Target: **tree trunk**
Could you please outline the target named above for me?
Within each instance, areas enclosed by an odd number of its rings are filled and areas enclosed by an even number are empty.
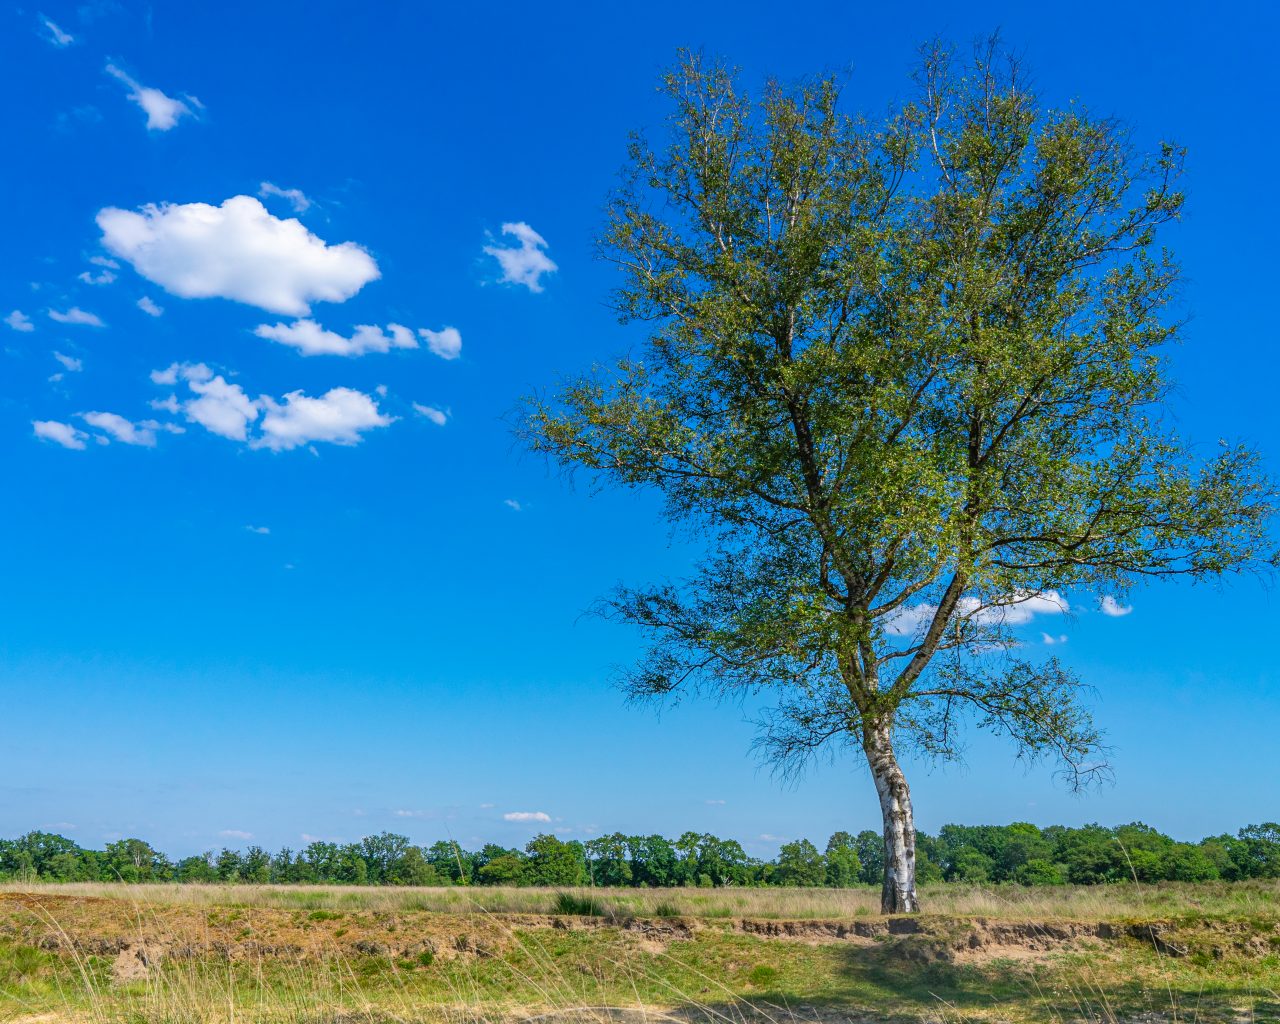
[[[890,728],[887,724],[868,727],[864,741],[864,748],[879,797],[882,813],[885,852],[882,894],[882,914],[916,913],[920,908],[915,886],[915,831],[909,788],[893,751]]]

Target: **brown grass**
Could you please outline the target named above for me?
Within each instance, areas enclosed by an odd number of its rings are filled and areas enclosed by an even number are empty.
[[[705,919],[743,917],[767,919],[848,919],[879,915],[879,891],[870,888],[842,889],[560,889],[527,887],[457,887],[449,888],[90,883],[48,884],[2,883],[0,892],[40,893],[121,899],[150,906],[252,907],[335,911],[536,914],[554,913],[557,895],[569,890],[619,915],[653,917],[672,909],[677,915]],[[1124,920],[1194,913],[1217,917],[1280,916],[1280,880],[1241,883],[1176,883],[1046,887],[937,885],[922,888],[922,902],[927,913],[957,917],[986,917],[1007,920]]]

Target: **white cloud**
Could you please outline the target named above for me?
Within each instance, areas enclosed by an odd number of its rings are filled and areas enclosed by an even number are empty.
[[[1029,622],[1037,615],[1062,614],[1071,610],[1068,602],[1057,590],[1047,590],[1040,593],[1017,592],[998,601],[967,596],[959,599],[956,615],[980,625],[1019,626]],[[922,603],[900,608],[883,620],[882,624],[886,633],[893,636],[914,636],[927,627],[937,610],[937,604]]]
[[[123,83],[129,90],[129,98],[147,114],[146,126],[148,130],[167,131],[173,128],[182,117],[194,116],[194,112],[187,103],[169,96],[157,89],[143,86],[128,74],[113,64],[108,63],[105,69],[106,73]]]
[[[75,42],[75,37],[63,30],[49,18],[41,16],[41,20],[48,33],[48,39],[55,47],[62,48],[68,47]]]
[[[725,799],[707,799],[703,802],[709,806],[722,806],[726,804]]]
[[[4,322],[12,329],[24,333],[34,331],[34,326],[28,316],[19,310],[14,310],[4,318]]]
[[[93,256],[88,260],[91,264],[113,270],[120,270],[120,264],[116,261],[107,257],[101,256]]]
[[[1123,605],[1117,599],[1110,595],[1106,595],[1101,598],[1099,609],[1104,615],[1111,617],[1122,617],[1130,614],[1133,610],[1132,605]]]
[[[768,833],[763,833],[759,835],[759,840],[770,842],[788,842],[787,837]]]
[[[397,809],[392,812],[394,816],[402,818],[412,818],[417,819],[431,817],[428,812],[417,810]]]
[[[493,809],[496,805],[490,802],[482,803],[479,806],[480,809],[486,809],[484,810]]]
[[[163,308],[159,306],[148,296],[143,296],[136,303],[138,309],[152,317],[160,317],[164,312]]]
[[[1041,633],[1042,641],[1045,645],[1053,645],[1062,644],[1068,642],[1069,637],[1063,633],[1056,636],[1043,632]]]
[[[235,829],[227,829],[219,831],[218,835],[223,838],[246,840],[254,838],[253,833],[247,831]]]
[[[243,441],[247,440],[248,425],[259,417],[259,407],[238,384],[230,384],[220,375],[212,375],[202,363],[185,370],[184,376],[189,388],[198,396],[183,403],[182,408],[187,418],[213,433],[230,439]]]
[[[444,426],[448,418],[448,413],[440,409],[414,402],[412,406],[415,412],[424,417],[438,426]]]
[[[263,526],[246,525],[245,530],[254,534],[265,535],[270,535],[270,528]]]
[[[446,360],[452,360],[460,357],[462,346],[462,340],[460,332],[452,327],[445,327],[439,332],[426,329],[419,329],[418,333],[426,341],[428,349],[434,354]]]
[[[266,395],[251,398],[239,384],[231,383],[204,364],[175,364],[150,374],[153,383],[170,386],[183,382],[195,397],[180,399],[175,394],[151,403],[153,408],[181,415],[217,435],[246,443],[251,447],[282,451],[317,442],[351,445],[361,442],[365,431],[390,425],[395,419],[382,413],[371,396],[346,387],[333,388],[317,398],[295,390],[278,400]]]
[[[82,360],[68,356],[54,350],[53,356],[64,368],[68,372],[80,372],[83,368]]]
[[[549,823],[552,819],[547,813],[539,811],[535,812],[521,811],[504,813],[503,817],[505,821],[528,823],[534,822],[543,823]]]
[[[84,442],[86,435],[69,424],[56,421],[33,421],[33,431],[36,437],[54,442],[68,449],[83,450],[86,446]]]
[[[312,201],[298,188],[282,188],[270,182],[263,181],[258,192],[259,197],[266,198],[272,196],[287,200],[297,213],[303,213],[311,207]]]
[[[124,444],[146,447],[154,447],[156,442],[156,429],[165,429],[171,432],[181,432],[182,428],[169,425],[163,426],[155,421],[146,421],[136,424],[115,413],[95,411],[81,414],[81,418],[91,426],[108,434],[117,441]]]
[[[368,325],[357,325],[350,339],[325,329],[312,319],[295,320],[292,324],[259,325],[253,332],[259,337],[295,347],[304,355],[329,355],[358,356],[370,352],[386,353],[393,348],[415,349],[419,345],[411,330],[399,324],[390,324],[385,328]]]
[[[394,419],[381,413],[371,396],[349,388],[337,387],[316,398],[305,396],[300,390],[284,395],[283,404],[264,396],[260,401],[264,414],[261,425],[261,437],[253,443],[255,447],[263,447],[279,451],[318,441],[352,446],[361,440],[363,431],[390,425]]]
[[[545,253],[546,241],[525,222],[510,222],[502,224],[502,234],[513,236],[520,244],[515,247],[504,247],[496,245],[486,245],[483,252],[496,258],[502,270],[502,282],[523,285],[535,293],[542,292],[541,275],[557,271],[557,266]]]
[[[86,284],[93,285],[106,285],[115,281],[117,276],[114,271],[108,269],[104,269],[96,274],[88,271],[81,272],[78,276],[79,280]]]
[[[141,276],[183,298],[223,297],[284,315],[302,316],[309,313],[312,301],[344,302],[380,274],[375,260],[353,241],[330,245],[306,229],[297,219],[278,220],[253,196],[230,197],[217,207],[205,203],[146,205],[139,212],[107,207],[96,215],[106,249],[130,263]]]
[[[48,310],[48,317],[58,323],[105,327],[104,322],[95,314],[85,311],[78,307],[74,306],[64,312],[52,309]]]
[[[523,506],[517,499],[507,498],[509,499],[504,499],[503,504],[510,509],[516,512],[520,512],[523,511]]]

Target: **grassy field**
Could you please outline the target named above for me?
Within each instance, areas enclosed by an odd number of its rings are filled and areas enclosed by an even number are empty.
[[[935,887],[924,892],[928,913],[912,920],[881,918],[871,891],[779,890],[589,891],[66,885],[0,887],[0,1019],[144,1024],[265,1021],[305,1024],[435,1020],[501,1021],[545,1017],[568,1020],[863,1021],[1280,1021],[1280,886],[1242,885],[1028,889]]]

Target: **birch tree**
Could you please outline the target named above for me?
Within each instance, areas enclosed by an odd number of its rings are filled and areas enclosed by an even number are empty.
[[[662,82],[671,114],[656,142],[634,135],[624,180],[612,198],[600,251],[621,270],[615,304],[623,321],[644,324],[646,339],[630,356],[528,400],[521,431],[532,448],[605,484],[657,490],[672,523],[702,540],[705,554],[686,578],[618,589],[602,603],[606,613],[643,628],[652,647],[623,680],[632,696],[671,701],[687,691],[764,700],[758,749],[783,772],[844,748],[866,760],[884,818],[883,912],[917,911],[912,799],[899,756],[958,757],[965,722],[1005,735],[1024,759],[1052,758],[1076,786],[1106,770],[1100,733],[1089,712],[1085,683],[1061,661],[1017,641],[1016,627],[1047,604],[1124,593],[1137,582],[1162,577],[1215,578],[1273,563],[1266,531],[1275,496],[1252,450],[1224,442],[1196,449],[1169,424],[1167,348],[1181,330],[1170,310],[1179,270],[1162,237],[1181,212],[1183,151],[1170,143],[1140,154],[1123,125],[1076,107],[1045,109],[995,43],[962,63],[938,46],[925,52],[911,102],[877,120],[847,113],[838,80],[825,76],[791,87],[771,81],[753,101],[726,67],[686,54]]]

